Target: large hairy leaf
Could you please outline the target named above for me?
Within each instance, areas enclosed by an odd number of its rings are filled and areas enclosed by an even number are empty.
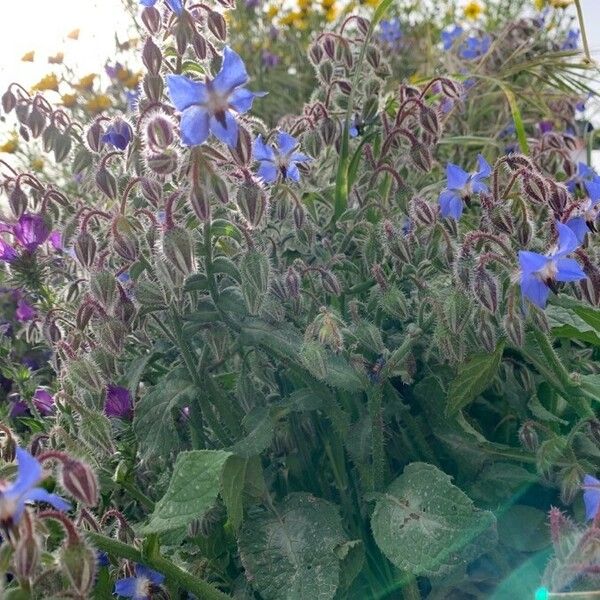
[[[178,455],[167,491],[157,504],[148,524],[143,529],[143,533],[159,533],[174,530],[188,525],[193,519],[202,517],[215,501],[221,486],[221,476],[226,460],[232,455],[228,452],[219,450],[197,450],[182,453]]]
[[[340,559],[335,549],[346,540],[336,508],[327,502],[304,493],[295,493],[288,496],[271,511],[263,510],[247,517],[242,528],[239,540],[240,553],[247,577],[264,600],[329,600],[334,597],[340,578]]]
[[[403,474],[395,480],[377,502],[371,521],[374,537],[380,549],[395,566],[418,575],[441,575],[469,562],[484,552],[495,540],[495,516],[490,512],[477,509],[467,495],[451,483],[451,478],[435,466],[424,463],[412,463],[406,467]]]
[[[499,344],[494,352],[490,354],[478,354],[473,356],[459,367],[458,375],[451,383],[449,389],[447,410],[448,414],[455,414],[470,403],[480,394],[489,387],[499,367],[503,351],[503,345]]]

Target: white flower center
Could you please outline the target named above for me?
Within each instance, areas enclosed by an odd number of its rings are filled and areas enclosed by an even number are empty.
[[[552,281],[555,279],[558,272],[558,268],[555,260],[548,260],[544,267],[542,267],[538,272],[537,270],[536,275],[542,282]]]
[[[142,576],[142,577],[136,577],[135,598],[146,598],[150,595],[151,581],[146,577]]]

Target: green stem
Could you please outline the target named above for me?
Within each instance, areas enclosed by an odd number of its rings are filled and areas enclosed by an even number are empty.
[[[580,0],[575,0],[575,2],[579,24],[582,40],[584,52],[586,59],[591,64],[593,61],[590,50],[585,26],[585,22],[582,9]]]
[[[124,480],[125,481],[118,481],[117,484],[125,490],[131,497],[139,502],[146,509],[151,512],[154,510],[155,504],[153,500],[146,495],[140,490],[132,483],[128,481]]]
[[[113,556],[133,561],[144,565],[156,570],[164,575],[174,585],[196,595],[199,600],[230,600],[230,596],[222,592],[209,583],[192,575],[179,567],[169,560],[159,555],[153,556],[145,556],[136,548],[104,535],[94,532],[87,532],[87,537],[98,549]]]
[[[373,487],[374,491],[382,491],[384,483],[385,453],[384,452],[384,432],[382,408],[382,390],[380,385],[375,386],[371,386],[368,392],[368,406],[371,423],[372,451]]]

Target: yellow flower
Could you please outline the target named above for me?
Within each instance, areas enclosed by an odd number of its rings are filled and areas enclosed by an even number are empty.
[[[96,75],[92,73],[85,76],[80,79],[78,83],[72,86],[78,89],[85,90],[91,90],[93,86]]]
[[[541,11],[543,8],[545,4],[545,0],[534,0],[534,6],[536,10]]]
[[[312,2],[312,0],[297,0],[297,4],[299,9],[303,11],[304,11],[308,10],[311,6]]]
[[[34,159],[31,162],[31,166],[33,170],[38,172],[42,171],[45,163],[43,159],[44,158],[39,157]]]
[[[335,3],[336,0],[321,0],[322,7],[326,10],[331,9],[334,7]]]
[[[21,61],[26,62],[33,62],[34,60],[35,53],[34,51],[30,51],[26,53],[21,57]]]
[[[273,5],[268,8],[268,9],[266,14],[268,18],[273,19],[278,14],[279,10],[278,6]]]
[[[62,103],[64,107],[70,108],[76,105],[77,101],[77,94],[64,94],[61,98]]]
[[[334,6],[333,6],[325,11],[325,18],[327,22],[331,22],[335,21],[338,12],[336,7]]]
[[[125,86],[126,87],[130,89],[134,89],[138,86],[141,76],[139,73],[133,74],[134,73],[130,74],[128,78],[123,82]]]
[[[49,90],[54,91],[58,91],[58,80],[56,74],[50,73],[42,78],[41,80],[32,87],[32,91],[47,91]]]
[[[59,52],[53,56],[49,56],[48,59],[48,63],[51,64],[62,64],[64,58],[64,54],[63,52]]]
[[[0,146],[0,152],[7,153],[15,153],[18,147],[18,142],[19,138],[16,132],[12,132],[9,139],[5,143]]]
[[[94,114],[100,113],[104,110],[110,108],[111,104],[111,100],[108,96],[103,94],[93,96],[87,100],[86,105],[87,110]]]
[[[370,7],[374,8],[377,6],[378,6],[380,0],[361,0],[361,4],[366,5]]]
[[[295,27],[299,29],[303,29],[306,27],[306,23],[301,13],[296,11],[295,12],[291,12],[286,15],[282,17],[280,22],[282,26]]]
[[[574,3],[574,0],[549,0],[550,4],[555,8],[565,8],[569,6]]]
[[[470,0],[467,4],[464,9],[464,14],[467,19],[471,20],[475,20],[480,17],[484,10],[484,7],[480,3],[475,0]]]

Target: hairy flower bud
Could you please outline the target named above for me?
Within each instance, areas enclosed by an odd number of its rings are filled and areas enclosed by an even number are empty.
[[[27,196],[23,191],[20,185],[16,184],[13,189],[10,193],[8,199],[10,207],[13,213],[16,217],[20,217],[27,209],[28,204],[28,200]]]
[[[331,294],[335,296],[339,296],[341,292],[341,287],[338,279],[335,274],[331,271],[327,269],[320,269],[321,283],[325,292]]]
[[[499,298],[497,280],[483,266],[478,266],[475,271],[472,284],[474,296],[484,308],[492,314],[496,313],[498,306]]]
[[[2,96],[1,102],[3,110],[6,114],[10,113],[15,107],[17,103],[17,99],[13,92],[9,88]]]
[[[591,419],[588,425],[589,431],[590,436],[595,444],[600,448],[600,420],[596,419]]]
[[[160,152],[168,148],[174,142],[175,136],[174,131],[175,125],[171,118],[164,114],[155,112],[147,119],[144,126],[145,134],[145,140],[148,148],[151,152],[156,153]]]
[[[252,144],[253,140],[250,132],[245,127],[239,126],[237,140],[235,148],[229,148],[233,158],[238,165],[243,166],[248,165],[252,158]]]
[[[300,296],[301,279],[297,270],[292,267],[289,267],[286,273],[285,278],[285,286],[288,296],[293,299],[301,297]]]
[[[87,597],[95,580],[97,565],[96,553],[85,543],[81,540],[69,541],[62,547],[60,555],[60,563],[62,570],[66,575],[71,585],[82,598]]]
[[[15,573],[19,579],[28,580],[34,575],[39,563],[41,553],[38,541],[32,532],[30,525],[29,530],[20,536],[16,546],[13,561],[15,569]]]
[[[104,144],[102,140],[104,133],[104,129],[99,121],[95,121],[88,129],[86,133],[86,138],[89,149],[95,152],[99,152]]]
[[[53,150],[54,152],[54,158],[57,163],[61,162],[67,158],[71,150],[72,144],[71,136],[67,133],[57,133],[55,137]]]
[[[267,295],[269,289],[270,273],[270,264],[267,256],[263,253],[256,250],[249,250],[242,258],[240,264],[240,273],[242,282],[241,286],[248,310],[251,315],[258,315]]]
[[[566,187],[551,180],[548,181],[549,191],[547,196],[547,200],[550,206],[556,214],[561,215],[569,201],[569,194]]]
[[[380,66],[382,61],[382,57],[379,49],[371,45],[367,47],[366,54],[366,59],[369,64],[375,69],[376,69]]]
[[[89,507],[93,507],[97,505],[99,498],[99,491],[97,478],[92,468],[87,464],[77,459],[69,457],[62,463],[61,476],[61,481],[62,485],[67,492],[81,503]]]
[[[566,467],[560,471],[559,475],[561,492],[560,493],[561,501],[565,504],[571,504],[575,498],[581,491],[581,483],[584,473],[581,467],[577,464],[573,464],[572,466]]]
[[[526,172],[523,177],[523,192],[534,202],[540,204],[545,204],[548,196],[548,191],[542,176],[534,172]]]
[[[151,102],[160,102],[163,93],[164,87],[164,83],[163,78],[159,75],[153,75],[149,73],[144,76],[142,86],[146,95]]]
[[[162,188],[161,184],[157,181],[147,177],[142,178],[140,183],[142,194],[146,200],[148,200],[153,206],[157,207],[161,203],[162,197]]]
[[[44,114],[38,107],[35,102],[34,102],[26,123],[30,130],[31,134],[34,139],[39,137],[42,133],[47,123],[46,118]]]
[[[447,97],[453,100],[459,100],[463,92],[462,84],[447,78],[440,78],[439,82],[441,87],[442,93]]]
[[[319,42],[315,42],[309,47],[308,53],[309,59],[314,66],[318,66],[321,62],[323,58],[324,54],[323,49]]]
[[[150,36],[146,41],[142,53],[142,60],[148,71],[152,75],[159,75],[162,62],[162,54],[158,46],[154,42]]]
[[[222,41],[226,40],[227,36],[227,27],[225,19],[219,12],[214,11],[210,11],[208,15],[207,24],[208,28],[218,40]]]
[[[196,55],[199,60],[206,60],[208,53],[208,48],[207,43],[205,37],[197,32],[195,32],[192,38],[192,46]]]
[[[432,107],[422,106],[419,112],[419,120],[423,129],[431,135],[435,139],[437,139],[440,133],[440,128],[439,121],[437,113]]]
[[[111,229],[112,235],[113,247],[119,256],[127,261],[132,262],[138,257],[138,243],[132,226],[127,218],[122,216],[118,216],[113,220]]]
[[[503,327],[509,340],[515,347],[519,348],[523,345],[525,336],[525,330],[522,318],[514,312],[508,312],[503,321]]]
[[[420,197],[415,197],[410,201],[409,210],[412,219],[416,222],[426,226],[430,226],[434,224],[436,220],[436,212],[430,204]]]
[[[201,182],[197,182],[192,185],[189,196],[189,199],[192,209],[200,221],[206,221],[211,219],[211,210],[210,195],[205,185]]]
[[[321,122],[320,131],[321,136],[325,145],[329,146],[333,145],[338,136],[338,129],[336,124],[331,118],[327,117]]]
[[[187,275],[194,271],[194,256],[192,239],[189,232],[186,229],[176,226],[164,232],[162,241],[163,251],[168,260],[184,275]]]
[[[90,268],[94,263],[97,245],[93,236],[88,232],[81,232],[76,239],[74,243],[74,252],[81,265]]]
[[[429,147],[419,141],[411,145],[410,156],[414,164],[420,169],[425,172],[430,172],[432,165],[432,156]]]
[[[77,328],[83,331],[87,326],[89,322],[94,314],[94,308],[93,304],[89,302],[89,300],[84,299],[80,305],[78,309],[76,314],[75,321]]]
[[[293,210],[293,218],[296,229],[302,229],[305,222],[305,212],[304,207],[299,203],[295,203]]]
[[[477,325],[478,340],[486,352],[492,353],[496,349],[497,339],[496,331],[493,325],[488,318],[485,318],[484,314],[480,313],[479,318],[476,319]]]
[[[519,430],[518,434],[519,440],[522,446],[531,452],[535,452],[539,446],[539,440],[537,432],[535,428],[535,424],[531,421],[525,421]]]
[[[236,198],[237,204],[240,211],[246,220],[254,227],[259,225],[268,207],[267,197],[262,187],[255,183],[244,183],[238,190]]]
[[[165,176],[172,174],[178,168],[179,158],[177,151],[173,148],[168,148],[163,151],[146,156],[146,163],[149,169],[158,175]]]
[[[152,6],[144,8],[141,14],[141,18],[144,25],[148,31],[152,35],[157,35],[162,28],[162,19],[160,13],[155,7]]]
[[[116,177],[110,173],[106,167],[102,166],[97,171],[95,179],[97,186],[109,199],[113,200],[116,198],[118,189]]]

